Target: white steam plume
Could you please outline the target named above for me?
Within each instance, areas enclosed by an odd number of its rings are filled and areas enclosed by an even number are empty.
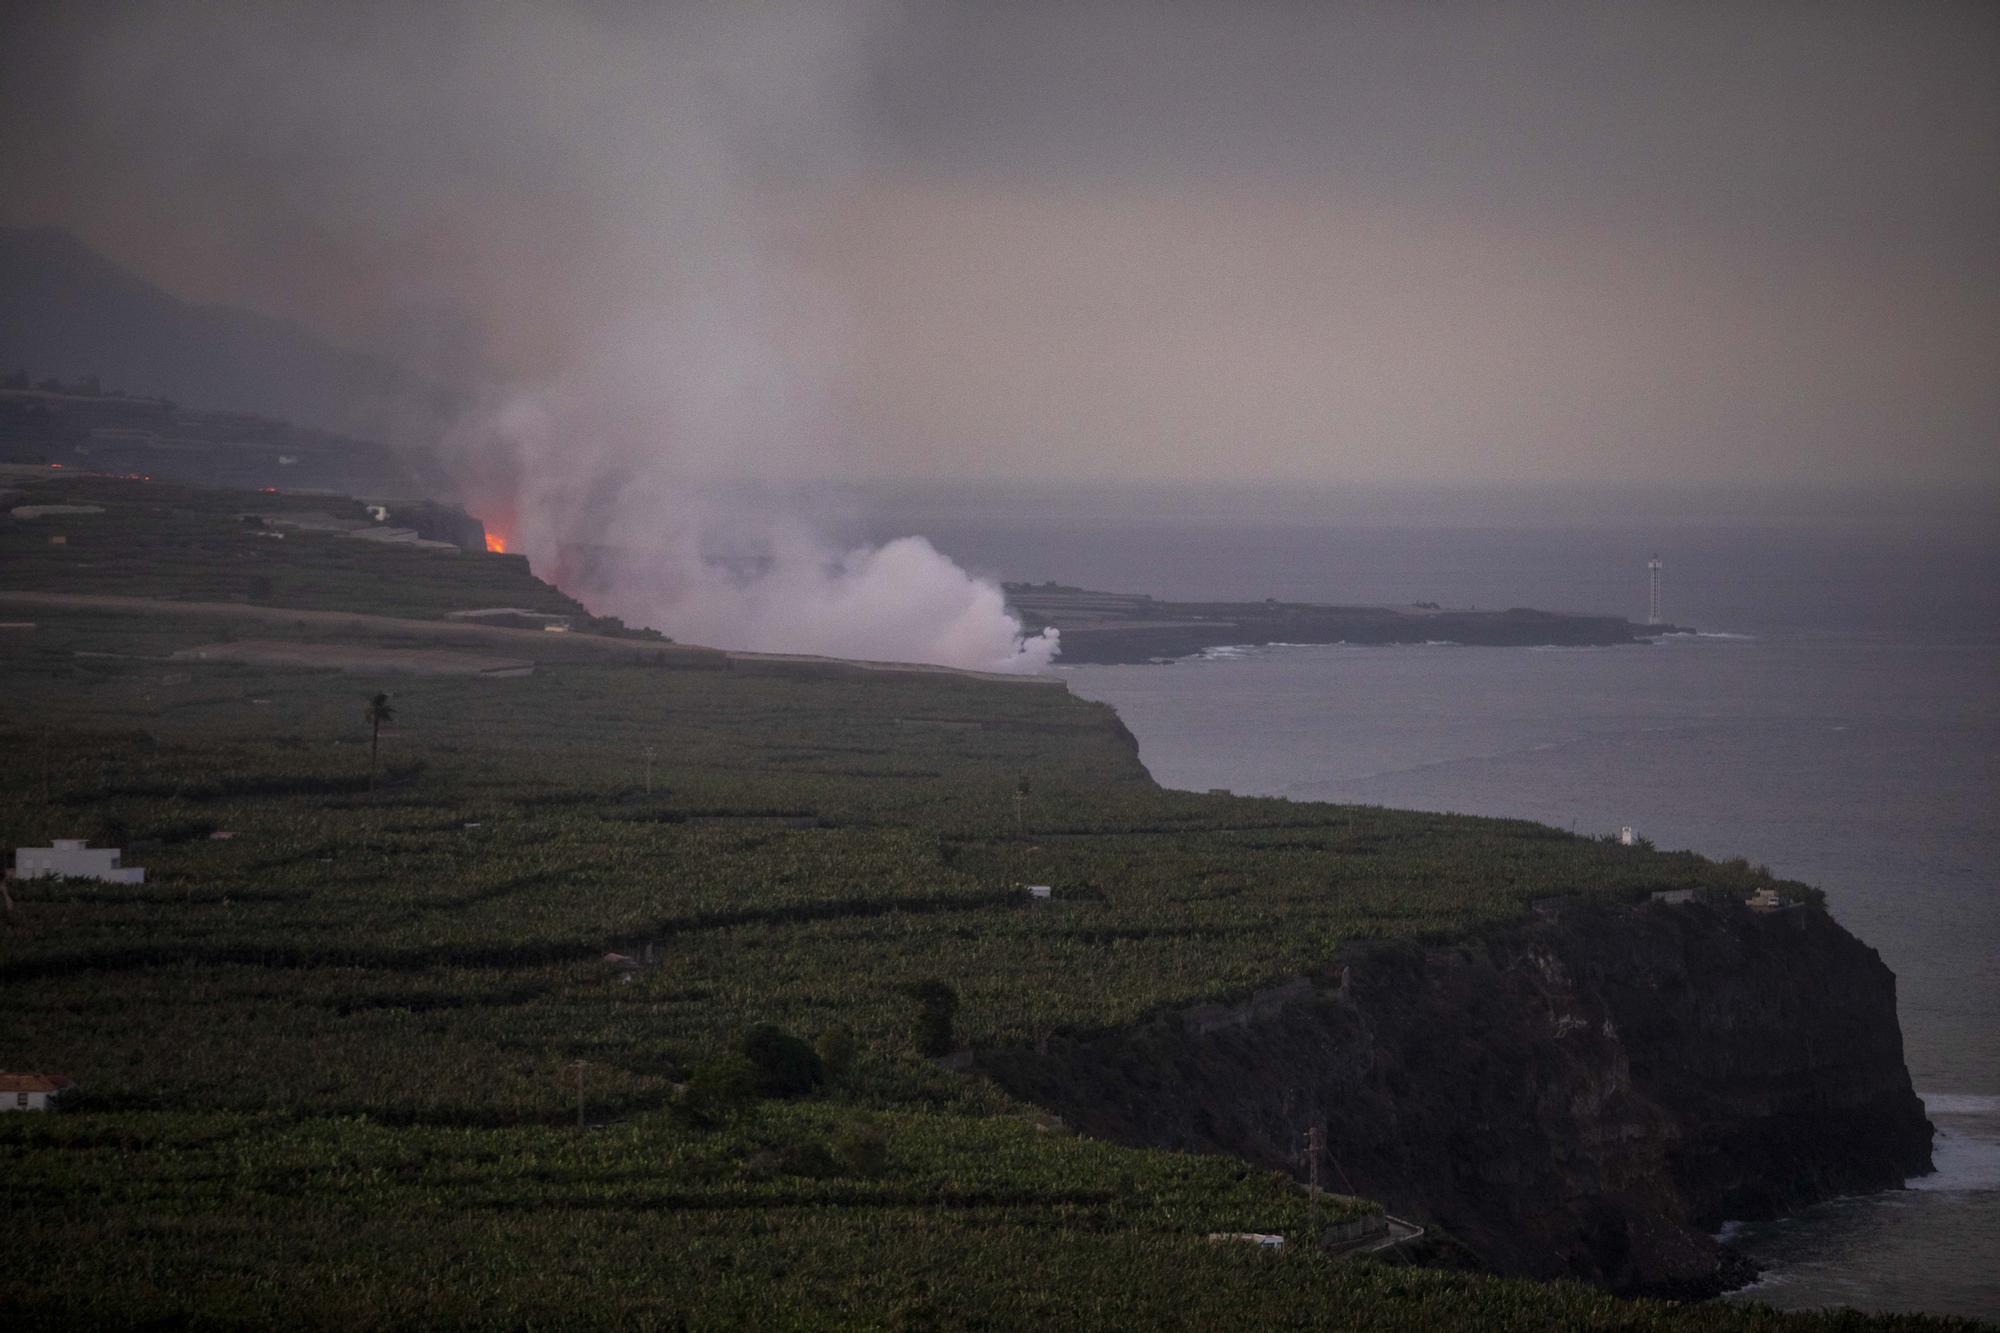
[[[1030,671],[1054,656],[1054,637],[1025,637],[992,583],[973,578],[920,539],[849,552],[816,538],[808,504],[744,505],[745,484],[788,497],[863,469],[863,446],[843,426],[849,323],[830,217],[869,180],[863,107],[875,54],[896,35],[897,9],[863,2],[635,4],[622,0],[436,0],[430,3],[134,3],[74,24],[92,55],[72,76],[100,154],[123,157],[122,189],[142,188],[160,225],[222,253],[225,270],[268,274],[274,308],[308,311],[366,342],[408,346],[411,327],[440,320],[466,327],[489,376],[476,406],[450,429],[445,458],[474,510],[589,604],[686,641]]]
[[[496,402],[454,430],[452,455],[467,462],[475,489],[504,477],[515,547],[597,610],[713,646],[924,662],[1000,671],[1045,669],[1058,648],[1054,634],[1025,637],[995,584],[971,576],[919,537],[852,551],[832,548],[797,505],[774,509],[735,499],[737,483],[784,484],[840,467],[844,300],[806,257],[814,213],[861,164],[849,100],[865,76],[866,39],[881,15],[817,3],[796,8],[732,6],[683,12],[593,53],[599,95],[581,119],[562,113],[544,125],[588,187],[595,308],[578,311],[555,372],[539,383],[504,385]]]
[[[687,462],[643,430],[621,454],[616,432],[570,435],[571,424],[595,419],[590,408],[560,405],[566,392],[514,390],[493,408],[464,422],[452,435],[456,451],[482,468],[504,458],[506,482],[499,504],[510,545],[597,612],[662,629],[681,641],[748,650],[929,663],[999,672],[1046,670],[1059,650],[1056,630],[1026,636],[996,583],[970,575],[919,535],[843,550],[820,534],[796,499],[773,503],[771,493],[676,467]]]

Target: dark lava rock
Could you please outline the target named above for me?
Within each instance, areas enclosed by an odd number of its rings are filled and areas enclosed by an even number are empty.
[[[1929,1168],[1932,1133],[1903,1061],[1893,976],[1877,955],[1813,906],[1759,914],[1733,902],[1571,907],[1448,946],[1395,940],[1349,951],[1346,987],[1338,967],[1229,1007],[1212,1005],[1160,1014],[1134,1027],[1045,1043],[1045,1052],[985,1051],[979,1061],[1007,1089],[1055,1110],[1081,1131],[1123,1142],[1231,1154],[1299,1174],[1306,1126],[1326,1124],[1325,1181],[1444,1228],[1500,1273],[1593,1280],[1621,1293],[1697,1298],[1741,1283],[1749,1271],[1710,1235],[1724,1219],[1772,1216],[1837,1194],[1889,1188]]]

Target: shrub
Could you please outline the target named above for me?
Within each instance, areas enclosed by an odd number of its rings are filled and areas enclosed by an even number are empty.
[[[780,1151],[777,1168],[780,1173],[818,1179],[838,1174],[840,1165],[835,1156],[825,1145],[814,1139],[788,1145]]]
[[[841,1163],[825,1143],[810,1137],[793,1141],[772,1143],[762,1147],[745,1158],[743,1164],[746,1174],[755,1180],[768,1181],[780,1175],[800,1176],[815,1179],[823,1179],[841,1174]]]
[[[733,1117],[757,1098],[760,1085],[760,1071],[747,1057],[736,1053],[726,1053],[705,1061],[694,1069],[675,1107],[686,1117],[706,1124]]]
[[[888,1159],[888,1139],[886,1131],[869,1117],[857,1116],[843,1123],[832,1137],[832,1152],[849,1175],[873,1178],[885,1169]]]
[[[825,1073],[821,1058],[805,1040],[772,1024],[753,1025],[744,1035],[737,1049],[755,1070],[757,1092],[763,1096],[779,1098],[799,1096],[810,1092],[825,1080]]]
[[[822,1032],[815,1043],[815,1049],[826,1077],[833,1080],[844,1079],[852,1070],[857,1053],[857,1044],[853,1031],[843,1025]]]
[[[958,996],[950,986],[941,980],[930,979],[910,985],[908,992],[918,1003],[913,1035],[919,1052],[925,1056],[936,1057],[950,1054],[956,1046],[952,1020],[959,1006]]]

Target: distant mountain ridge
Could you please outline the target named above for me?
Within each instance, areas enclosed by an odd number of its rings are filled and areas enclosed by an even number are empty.
[[[80,380],[91,375],[126,392],[215,408],[252,412],[344,434],[384,439],[397,423],[442,422],[453,408],[454,394],[383,360],[329,344],[296,324],[238,309],[195,304],[175,297],[57,228],[0,227],[0,372],[26,370],[33,379]]]

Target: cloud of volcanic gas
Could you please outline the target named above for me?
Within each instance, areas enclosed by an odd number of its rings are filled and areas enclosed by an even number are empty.
[[[693,8],[578,35],[572,23],[529,14],[524,49],[543,52],[584,41],[592,74],[583,92],[547,84],[526,58],[507,67],[537,82],[536,138],[552,150],[553,178],[581,186],[581,194],[531,210],[561,257],[529,256],[476,285],[509,363],[540,371],[501,380],[449,434],[447,453],[475,505],[493,503],[510,515],[509,546],[598,611],[714,646],[914,661],[1009,672],[1045,668],[1058,650],[1055,635],[1025,636],[995,583],[973,577],[918,536],[851,550],[818,535],[806,479],[839,478],[851,447],[843,419],[848,323],[842,286],[812,261],[817,219],[862,168],[851,102],[865,75],[866,37],[886,16],[873,9],[821,5]]]
[[[1059,650],[1056,630],[1026,636],[996,583],[968,573],[919,535],[872,546],[844,547],[826,538],[809,516],[810,502],[794,490],[755,486],[699,468],[653,435],[670,429],[671,411],[618,427],[589,404],[568,402],[573,390],[553,386],[541,389],[508,388],[489,408],[468,416],[450,435],[452,451],[472,479],[474,507],[505,515],[507,550],[526,554],[537,569],[598,612],[662,630],[683,641],[750,650],[931,663],[1000,672],[1032,672],[1047,668]]]
[[[994,584],[973,578],[920,539],[853,551],[816,537],[810,485],[842,482],[866,465],[866,445],[846,423],[852,393],[850,300],[829,221],[869,176],[863,129],[872,60],[904,16],[868,0],[650,5],[594,0],[559,6],[516,0],[446,0],[418,7],[368,0],[335,6],[268,0],[256,4],[134,4],[71,22],[51,48],[78,54],[52,81],[90,115],[73,117],[79,150],[120,165],[76,178],[116,180],[130,198],[104,201],[129,214],[141,198],[153,230],[279,308],[310,307],[324,323],[375,345],[399,347],[415,369],[475,383],[472,407],[447,430],[443,461],[474,511],[501,520],[506,544],[594,606],[684,639],[760,649],[852,654],[1016,671],[1047,664],[1055,641],[1024,637]]]

